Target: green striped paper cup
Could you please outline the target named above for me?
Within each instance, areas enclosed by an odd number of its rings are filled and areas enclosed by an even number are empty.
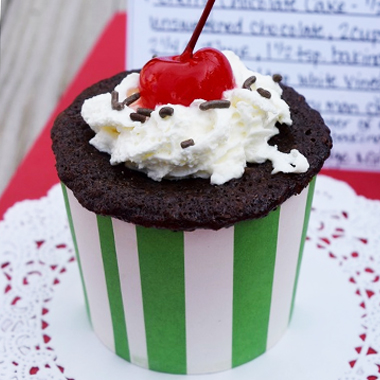
[[[314,181],[299,195],[292,197],[274,211],[262,219],[241,222],[231,227],[216,231],[198,230],[191,232],[176,232],[138,226],[108,217],[96,215],[80,206],[70,190],[63,185],[63,191],[82,278],[88,314],[94,330],[102,342],[119,356],[134,364],[157,371],[179,374],[200,374],[220,371],[232,368],[252,360],[273,346],[285,332],[292,314],[299,270],[314,188]]]

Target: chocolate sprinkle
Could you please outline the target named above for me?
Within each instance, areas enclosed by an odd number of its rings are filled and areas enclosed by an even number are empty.
[[[123,101],[123,103],[125,106],[129,106],[130,105],[134,102],[138,100],[141,96],[139,92],[135,93],[130,96]]]
[[[228,100],[212,100],[200,104],[199,107],[202,111],[205,111],[211,109],[220,109],[229,108],[231,104],[232,103]]]
[[[251,85],[255,83],[257,78],[255,77],[257,76],[252,76],[248,78],[247,78],[243,84],[242,88],[246,89],[251,90]]]
[[[142,123],[144,123],[145,122],[147,117],[146,116],[139,113],[131,113],[130,115],[130,119],[133,121],[138,121]]]
[[[171,107],[162,107],[159,111],[159,116],[160,114],[161,118],[165,118],[167,116],[172,116],[174,112],[174,109]]]
[[[273,74],[272,78],[274,82],[278,83],[282,81],[283,77],[279,74]]]
[[[137,111],[137,113],[143,115],[147,117],[150,117],[152,112],[153,112],[153,110],[149,108],[138,108]]]
[[[117,91],[112,91],[111,96],[111,106],[113,110],[121,111],[124,107],[123,103],[119,102],[119,95]]]
[[[269,99],[271,98],[271,93],[268,91],[262,88],[258,88],[257,91],[262,97]]]
[[[181,144],[180,144],[183,149],[185,149],[191,146],[195,145],[195,143],[193,139],[187,139],[189,140],[182,141]]]

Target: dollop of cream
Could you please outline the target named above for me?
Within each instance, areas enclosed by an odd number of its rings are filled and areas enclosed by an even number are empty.
[[[101,94],[86,100],[82,107],[81,113],[83,118],[97,135],[89,142],[100,151],[110,154],[110,162],[113,166],[124,162],[128,167],[145,172],[153,180],[189,178],[187,177],[210,178],[211,184],[220,185],[234,178],[240,178],[243,174],[247,163],[264,163],[267,159],[272,162],[273,174],[278,172],[293,173],[305,172],[309,167],[307,160],[299,151],[294,149],[288,153],[280,152],[277,147],[268,144],[269,139],[279,133],[276,122],[292,125],[289,108],[285,101],[281,99],[282,89],[271,77],[250,71],[233,52],[224,51],[234,73],[236,88],[225,92],[222,98],[231,101],[231,107],[224,109],[211,109],[203,112],[198,106],[205,101],[197,98],[189,107],[176,105],[157,106],[144,123],[131,120],[130,114],[137,111],[138,102],[126,107],[120,111],[111,108],[111,93]],[[114,89],[119,93],[120,101],[124,100],[134,89],[138,88],[139,73],[131,73]],[[171,106],[174,110],[173,115],[162,118],[158,112],[164,106]],[[251,89],[242,89],[243,82],[253,75],[257,78]],[[270,92],[270,98],[265,97],[256,91],[260,88]],[[183,148],[180,143],[191,139],[194,144]]]

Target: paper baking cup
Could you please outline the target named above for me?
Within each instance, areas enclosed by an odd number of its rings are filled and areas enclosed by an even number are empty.
[[[137,365],[157,371],[180,374],[199,374],[226,370],[250,361],[265,352],[279,340],[286,330],[292,313],[300,264],[307,227],[315,180],[300,195],[292,197],[274,211],[262,219],[241,222],[232,227],[216,231],[198,230],[191,232],[176,232],[138,226],[108,217],[96,215],[80,206],[70,190],[63,186],[63,191],[83,282],[88,313],[94,330],[102,342],[119,356]]]

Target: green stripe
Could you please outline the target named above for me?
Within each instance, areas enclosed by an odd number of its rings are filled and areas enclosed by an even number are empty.
[[[232,351],[232,367],[237,366],[251,360],[266,351],[268,329],[271,299],[277,243],[277,238],[280,210],[279,208],[262,219],[238,223],[235,227],[234,238],[234,278],[233,301],[233,328]]]
[[[69,224],[75,250],[77,262],[78,262],[79,269],[82,285],[84,292],[85,301],[87,313],[89,319],[91,324],[91,317],[88,299],[87,293],[84,280],[83,272],[81,264],[76,236],[73,221],[71,210],[66,187],[62,182],[61,184],[62,190],[68,218]]]
[[[316,180],[316,175],[311,182],[309,186],[306,205],[304,220],[303,228],[300,247],[295,280],[293,291],[292,301],[290,315],[290,319],[292,318],[293,312],[299,276],[303,253],[306,237],[308,225],[309,220],[311,211],[314,192],[315,188]]]
[[[97,215],[97,219],[100,243],[102,254],[107,289],[114,336],[115,350],[116,354],[128,361],[130,361],[130,357],[124,311],[119,274],[113,230],[111,218]]]
[[[138,245],[143,301],[149,368],[156,371],[182,374],[186,374],[186,342],[185,309],[184,262],[184,236],[182,232],[176,232],[136,226]]]

